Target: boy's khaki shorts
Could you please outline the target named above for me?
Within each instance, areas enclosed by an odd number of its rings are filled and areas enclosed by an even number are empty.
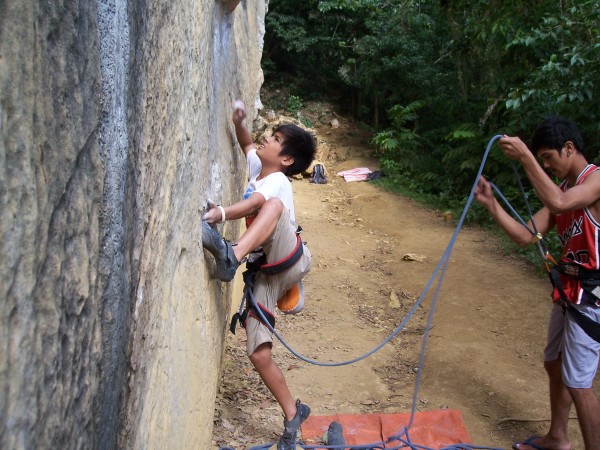
[[[281,297],[308,273],[311,263],[311,253],[304,244],[302,257],[295,265],[280,273],[272,275],[266,275],[260,272],[257,274],[253,291],[256,302],[261,304],[275,315],[277,300]],[[293,251],[297,244],[296,229],[290,222],[289,211],[285,208],[270,239],[261,246],[267,256],[267,264],[283,259]],[[248,317],[246,325],[247,341],[247,355],[250,356],[258,346],[266,342],[272,343],[272,333],[267,327],[252,317]]]

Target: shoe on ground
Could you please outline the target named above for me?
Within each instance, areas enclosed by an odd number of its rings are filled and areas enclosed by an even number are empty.
[[[326,445],[339,446],[346,444],[343,434],[343,428],[341,424],[334,421],[329,426],[327,431],[324,436],[324,441]]]
[[[284,420],[284,431],[279,440],[277,446],[277,450],[296,450],[296,446],[297,434],[301,425],[308,417],[311,411],[309,407],[298,400],[296,401],[297,413],[291,421]]]
[[[228,282],[233,279],[240,264],[236,258],[231,244],[220,236],[216,230],[209,225],[206,221],[202,221],[202,246],[214,256],[216,264],[216,271],[215,276],[222,281]]]

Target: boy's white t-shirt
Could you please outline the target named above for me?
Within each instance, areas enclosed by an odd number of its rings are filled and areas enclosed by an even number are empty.
[[[283,204],[289,211],[291,224],[295,226],[295,213],[293,199],[293,190],[291,184],[286,175],[281,172],[275,172],[262,179],[257,181],[257,178],[260,174],[262,166],[260,159],[256,154],[256,149],[252,148],[246,155],[248,168],[249,181],[243,196],[244,200],[248,198],[255,192],[257,192],[264,196],[265,200],[275,197],[279,198]]]

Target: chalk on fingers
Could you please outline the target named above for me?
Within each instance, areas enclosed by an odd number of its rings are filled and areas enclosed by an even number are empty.
[[[240,110],[245,110],[245,106],[243,102],[239,100],[235,100],[233,103],[233,107],[234,111],[237,110],[242,109]]]

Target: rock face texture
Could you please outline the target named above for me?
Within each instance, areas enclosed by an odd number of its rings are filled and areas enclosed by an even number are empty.
[[[236,200],[245,177],[245,164],[230,121],[232,100],[240,98],[248,105],[250,118],[255,114],[262,77],[260,67],[266,1],[164,0],[104,0],[56,2],[0,2],[0,294],[3,304],[0,310],[0,449],[114,449],[210,448],[214,402],[230,305],[231,286],[212,279],[210,254],[205,260],[199,233],[200,212],[208,197],[222,204]],[[239,231],[235,223],[227,223],[221,231],[232,240]]]

